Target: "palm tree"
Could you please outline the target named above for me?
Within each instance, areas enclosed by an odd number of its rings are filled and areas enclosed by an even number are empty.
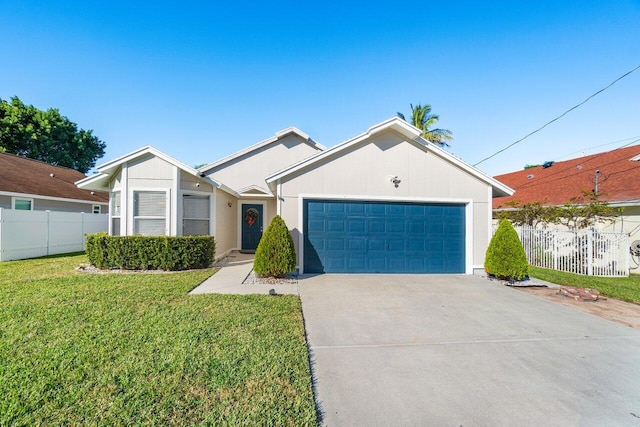
[[[414,107],[411,103],[410,106],[412,111],[411,124],[423,131],[422,132],[422,137],[426,140],[444,147],[450,145],[446,142],[453,139],[452,133],[450,130],[437,128],[431,129],[439,120],[439,115],[431,113],[431,105],[427,104],[424,105],[418,104]],[[397,115],[404,120],[407,121],[405,117],[402,113],[398,112]]]

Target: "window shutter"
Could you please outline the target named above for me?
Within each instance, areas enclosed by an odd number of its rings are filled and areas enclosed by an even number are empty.
[[[134,234],[139,235],[166,235],[168,231],[166,214],[167,208],[167,192],[161,191],[134,191]]]
[[[210,211],[209,196],[201,196],[183,195],[183,235],[209,235],[209,219]]]
[[[134,216],[151,217],[166,217],[166,192],[134,192]]]
[[[121,193],[119,192],[116,192],[112,193],[112,216],[118,216],[118,218],[121,214]]]
[[[183,199],[183,217],[186,219],[209,219],[209,196],[195,196],[185,195]]]

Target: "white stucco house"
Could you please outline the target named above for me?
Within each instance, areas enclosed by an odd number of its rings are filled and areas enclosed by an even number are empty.
[[[339,272],[344,273],[470,273],[483,268],[484,256],[491,234],[492,198],[513,195],[513,190],[422,138],[420,130],[395,117],[371,127],[364,132],[331,148],[324,147],[296,128],[288,128],[257,144],[198,169],[194,169],[149,146],[144,147],[99,166],[97,174],[77,182],[79,188],[110,193],[110,233],[114,235],[181,235],[210,234],[216,237],[218,258],[234,250],[255,250],[264,229],[277,213],[284,219],[291,231],[296,247],[299,273]]]

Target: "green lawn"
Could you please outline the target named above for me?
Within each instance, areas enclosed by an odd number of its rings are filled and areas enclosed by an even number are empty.
[[[640,303],[640,279],[637,275],[626,278],[612,278],[588,276],[580,275],[553,270],[530,266],[529,271],[530,276],[560,285],[585,288],[589,288],[597,290],[603,295],[635,303]]]
[[[196,424],[221,425],[315,425],[316,420],[299,298],[292,296],[260,296],[186,295],[189,291],[212,274],[212,270],[162,274],[117,274],[101,275],[75,272],[74,268],[86,260],[84,254],[62,257],[0,263],[0,425],[96,424],[101,425],[191,425]]]

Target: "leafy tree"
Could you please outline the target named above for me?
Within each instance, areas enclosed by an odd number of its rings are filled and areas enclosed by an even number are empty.
[[[598,222],[613,222],[621,213],[621,208],[612,207],[605,201],[600,201],[599,196],[605,195],[583,190],[582,196],[573,198],[562,206],[545,206],[540,202],[535,202],[519,205],[518,201],[507,202],[508,209],[497,213],[498,218],[510,220],[515,226],[526,225],[533,226],[551,224],[561,224],[572,229],[581,229],[589,227]]]
[[[450,130],[437,128],[433,129],[431,128],[436,125],[439,120],[439,115],[431,113],[431,105],[427,104],[424,105],[418,104],[414,106],[410,103],[411,111],[411,124],[423,131],[422,132],[422,137],[428,141],[443,146],[450,146],[447,142],[453,139],[452,133]],[[398,111],[397,115],[404,120],[407,121],[404,115]]]
[[[261,239],[256,250],[254,261],[254,270],[258,277],[283,277],[295,269],[296,261],[296,257],[294,243],[284,220],[277,214],[268,226]]]
[[[95,164],[97,159],[104,155],[106,144],[93,135],[91,130],[79,129],[77,125],[64,116],[56,109],[40,110],[31,105],[25,105],[19,98],[14,96],[8,101],[0,99],[0,151],[38,160],[54,165],[68,167],[86,174]]]
[[[487,273],[503,280],[521,280],[528,277],[528,263],[525,252],[516,231],[508,220],[501,220],[499,224],[498,228],[492,238],[486,253],[484,266]]]

